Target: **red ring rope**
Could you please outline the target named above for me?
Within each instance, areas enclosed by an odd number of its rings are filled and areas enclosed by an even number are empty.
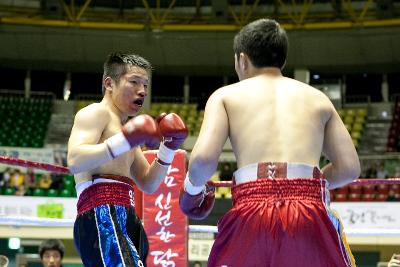
[[[345,186],[354,185],[369,185],[388,184],[400,184],[400,178],[389,178],[385,179],[357,179]],[[217,187],[232,187],[232,182],[230,181],[209,181],[206,183],[210,186]]]
[[[59,165],[52,164],[48,163],[43,163],[26,160],[19,159],[11,157],[5,156],[0,156],[0,163],[30,168],[40,169],[57,173],[70,174],[69,168]],[[390,184],[400,184],[400,178],[389,178],[385,179],[359,179],[355,180],[347,185],[367,185]],[[208,181],[207,184],[214,187],[232,187],[232,181]]]
[[[47,163],[43,163],[26,160],[19,159],[11,157],[4,156],[0,156],[0,163],[3,163],[8,165],[12,165],[30,168],[40,169],[53,172],[56,173],[60,173],[69,174],[70,170],[66,167]]]

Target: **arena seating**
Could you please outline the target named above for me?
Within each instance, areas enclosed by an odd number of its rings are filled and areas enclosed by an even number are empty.
[[[183,103],[171,102],[156,102],[151,104],[151,107],[149,111],[142,110],[141,113],[145,113],[150,115],[154,118],[157,118],[162,112],[170,113],[172,112],[177,114],[182,117],[182,118],[186,123],[188,127],[189,131],[189,135],[194,136],[198,135],[204,114],[204,110],[197,110],[197,104],[193,103],[189,103],[187,104]],[[94,102],[94,100],[78,100],[76,106],[76,112],[82,108]]]
[[[400,145],[399,135],[400,133],[400,101],[396,101],[393,113],[393,117],[389,131],[388,141],[387,146],[387,151],[390,152],[395,152],[399,151]]]
[[[2,130],[0,134],[0,146],[27,147],[43,147],[49,121],[51,114],[53,102],[53,99],[49,97],[43,98],[26,98],[18,96],[14,96],[0,95],[0,126]]]
[[[331,192],[331,200],[339,202],[348,201],[389,201],[387,200],[396,201],[400,201],[400,185],[386,185],[380,184],[382,185],[351,185],[333,190]]]
[[[51,98],[33,98],[27,99],[22,97],[8,96],[0,96],[0,116],[2,128],[5,129],[0,135],[0,146],[39,147],[43,147],[53,103]],[[331,199],[334,201],[386,201],[391,194],[391,200],[400,200],[400,187],[396,185],[391,186],[349,186],[331,191]],[[198,110],[197,104],[191,103],[187,104],[177,103],[160,102],[151,104],[151,109],[146,112],[155,118],[160,114],[164,112],[173,112],[179,114],[186,122],[188,126],[190,135],[195,136],[199,134],[200,128],[204,114],[204,110]],[[367,108],[345,108],[338,110],[338,112],[350,134],[357,149],[362,137],[367,114]],[[32,196],[65,197],[72,197],[76,196],[73,176],[69,175],[63,175],[62,181],[61,185],[56,188],[52,187],[48,189],[42,188],[27,188],[25,195]],[[229,188],[216,188],[216,198],[231,198],[231,193]],[[4,187],[0,189],[0,194],[7,195],[14,195],[16,192],[16,188]],[[92,100],[78,100],[76,106],[76,111],[84,107],[93,102]],[[400,120],[393,120],[393,129],[392,134],[398,134]],[[400,118],[400,104],[397,105],[399,114],[396,118]],[[40,181],[41,175],[37,174],[36,181]]]
[[[367,109],[365,108],[359,108],[355,109],[349,108],[344,108],[346,109],[342,109],[338,110],[338,113],[342,119],[352,138],[354,144],[357,149],[359,146],[360,141],[362,137],[364,126],[367,115]]]
[[[339,202],[343,202],[376,201],[400,201],[400,185],[350,185],[330,191],[330,195],[331,201]],[[216,189],[216,198],[228,198],[228,199],[232,197],[230,189],[225,187],[221,187]]]
[[[76,197],[75,184],[73,175],[61,175],[60,183],[56,185],[54,184],[47,188],[40,188],[39,185],[40,179],[42,179],[42,174],[35,174],[36,185],[29,188],[25,188],[25,192],[24,196],[53,197]],[[6,185],[0,188],[0,195],[16,195],[16,188]]]
[[[151,108],[149,114],[155,118],[160,114],[164,112],[170,113],[172,112],[177,114],[182,117],[182,118],[186,123],[189,130],[189,135],[194,136],[198,135],[204,114],[204,110],[197,111],[197,104],[189,103],[191,104],[175,103],[152,103]]]

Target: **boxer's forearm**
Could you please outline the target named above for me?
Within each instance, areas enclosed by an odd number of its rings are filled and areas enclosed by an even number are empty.
[[[157,190],[167,174],[169,166],[163,165],[159,163],[155,160],[150,166],[148,169],[147,173],[141,179],[138,177],[135,178],[137,184],[142,191],[148,194],[152,194],[153,193]]]
[[[92,145],[81,145],[77,146],[72,150],[68,151],[68,165],[70,172],[74,174],[88,171],[92,170],[102,165],[108,161],[112,159],[112,158],[105,142],[100,144]]]
[[[217,168],[217,164],[218,162],[211,159],[207,159],[196,156],[190,158],[189,165],[188,174],[189,172],[189,178],[191,182],[194,186],[201,186],[205,184],[211,177],[215,172]]]
[[[352,182],[353,180],[358,178],[360,173],[359,168],[359,166],[350,166],[344,167],[346,166],[338,167],[336,166],[331,163],[328,164],[322,168],[322,171],[329,183],[329,189],[333,189],[341,187],[346,185]]]

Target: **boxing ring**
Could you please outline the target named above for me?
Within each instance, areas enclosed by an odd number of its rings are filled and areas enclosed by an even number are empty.
[[[75,220],[74,218],[69,218],[65,219],[61,218],[46,218],[15,216],[5,216],[0,213],[0,226],[17,230],[26,227],[31,227],[67,229],[72,230]],[[400,240],[400,227],[394,228],[348,228],[345,226],[344,231],[349,239],[354,238],[371,238],[376,237]],[[16,166],[43,170],[55,173],[66,174],[70,174],[70,170],[66,167],[47,163],[42,163],[3,156],[0,156],[0,163]],[[349,186],[362,186],[393,185],[400,185],[400,178],[389,178],[385,179],[358,179],[352,182]],[[218,232],[217,226],[209,225],[187,225],[187,233],[185,237],[188,241],[192,235],[198,233],[204,233],[210,236],[215,236]],[[208,184],[216,188],[228,188],[232,187],[232,182],[228,181],[209,181]],[[400,207],[400,202],[365,202],[369,205],[382,205],[389,206],[395,203]],[[346,208],[346,205],[359,205],[356,203],[347,203],[349,202],[338,203],[332,202],[331,204],[335,210],[335,204],[345,208]]]
[[[15,216],[4,216],[0,214],[0,225],[27,226],[38,226],[61,227],[72,227],[74,223],[75,219],[62,219],[42,218],[38,218]],[[71,174],[69,168],[62,166],[53,164],[37,162],[5,156],[0,156],[0,163],[9,165],[42,170],[62,174]],[[346,186],[381,185],[400,185],[400,178],[375,179],[358,179]],[[378,231],[371,229],[358,229],[349,231],[345,229],[346,234],[351,235],[374,235],[378,234],[383,235],[400,235],[400,229],[390,229]],[[187,228],[189,232],[211,233],[217,234],[218,230],[216,226],[196,225],[191,225]],[[228,188],[232,187],[232,181],[208,181],[208,185],[217,188],[224,187]]]

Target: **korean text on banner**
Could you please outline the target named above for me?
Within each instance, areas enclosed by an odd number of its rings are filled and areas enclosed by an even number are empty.
[[[188,261],[187,256],[188,219],[181,211],[179,205],[179,193],[185,177],[186,169],[185,156],[186,152],[182,150],[178,150],[175,154],[174,160],[169,168],[167,175],[157,191],[151,195],[144,195],[144,225],[149,241],[149,251],[147,261],[148,267],[187,266]],[[151,162],[156,158],[156,152],[145,152],[146,159]]]

